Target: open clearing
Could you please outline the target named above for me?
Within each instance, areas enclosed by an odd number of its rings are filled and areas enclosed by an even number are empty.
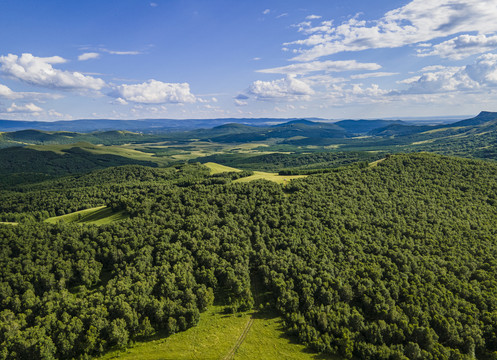
[[[431,134],[435,133],[449,130],[453,131],[454,130],[458,130],[464,128],[464,126],[459,126],[461,127],[453,127],[441,128],[429,130],[421,133],[422,134]]]
[[[53,223],[63,222],[70,223],[91,224],[98,225],[102,225],[110,223],[128,218],[128,215],[124,211],[114,212],[109,208],[105,206],[98,207],[87,209],[64,215],[48,218],[44,222]]]
[[[382,158],[382,159],[377,160],[370,163],[369,162],[369,167],[373,167],[377,166],[377,165],[385,160],[386,160],[386,158]]]
[[[212,162],[209,162],[204,164],[203,165],[209,168],[211,174],[216,174],[226,172],[239,172],[242,170],[226,166]]]
[[[245,182],[262,179],[272,181],[281,184],[287,184],[290,180],[298,178],[303,178],[307,176],[308,175],[279,175],[276,173],[271,173],[258,171],[254,171],[254,175],[253,175],[235,180],[234,182]]]
[[[166,159],[158,157],[151,153],[148,153],[137,150],[129,145],[121,145],[123,146],[115,145],[110,146],[100,145],[96,145],[85,142],[77,142],[79,143],[56,145],[31,145],[26,147],[28,148],[40,151],[51,151],[61,155],[67,154],[65,151],[75,147],[80,148],[90,153],[98,155],[105,155],[105,154],[125,157],[136,160],[149,161],[157,163],[160,166],[167,164]]]
[[[271,173],[259,171],[254,171],[253,175],[235,180],[234,182],[246,182],[263,179],[275,182],[281,184],[285,184],[289,181],[296,178],[302,178],[307,176],[305,175],[279,175],[276,173]],[[211,162],[207,163],[203,164],[210,169],[210,173],[214,174],[226,172],[238,172],[242,170],[234,168]]]
[[[323,359],[337,359],[332,357],[327,357],[309,352],[304,345],[297,344],[295,339],[289,337],[284,333],[281,318],[255,313],[244,313],[236,315],[229,315],[223,314],[223,306],[212,306],[209,310],[202,314],[198,325],[183,332],[175,334],[165,338],[136,343],[134,347],[121,351],[115,351],[102,356],[101,360],[115,359],[126,360],[142,359],[147,360],[218,360],[226,358],[239,360],[260,359],[279,359],[300,360]],[[253,321],[244,339],[233,357],[231,351],[243,333],[253,314]]]

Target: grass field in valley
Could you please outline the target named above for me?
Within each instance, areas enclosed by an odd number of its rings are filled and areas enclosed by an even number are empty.
[[[109,208],[105,206],[98,207],[87,209],[64,215],[49,218],[44,221],[51,223],[55,223],[62,222],[86,224],[102,225],[107,224],[127,218],[128,216],[124,211],[114,212]]]
[[[246,182],[250,181],[263,179],[275,182],[281,184],[285,184],[291,180],[293,179],[306,177],[306,175],[279,175],[276,173],[271,173],[258,171],[254,171],[253,175],[235,180],[234,182]]]
[[[226,172],[240,172],[241,170],[231,167],[211,162],[210,162],[203,164],[203,165],[209,168],[211,174],[216,174]]]
[[[298,344],[296,340],[287,336],[283,331],[282,319],[278,317],[259,313],[247,312],[235,315],[223,313],[224,306],[212,306],[209,310],[202,314],[198,325],[185,331],[165,338],[136,343],[134,347],[124,350],[118,350],[105,355],[100,360],[118,359],[123,360],[196,360],[240,359],[245,360],[285,359],[294,360],[329,359],[338,359],[309,352],[304,345]],[[253,322],[243,342],[232,357],[232,350],[253,315]]]
[[[307,175],[278,175],[277,173],[273,173],[258,171],[254,171],[253,175],[235,180],[234,182],[246,182],[250,181],[263,179],[271,181],[282,184],[284,184],[293,179],[305,177]],[[209,168],[212,175],[213,174],[228,172],[238,172],[242,170],[238,169],[211,162],[203,164],[203,165]]]

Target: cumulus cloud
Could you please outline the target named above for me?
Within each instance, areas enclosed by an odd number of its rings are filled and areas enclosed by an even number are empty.
[[[32,103],[29,103],[21,105],[17,105],[16,103],[12,103],[11,106],[6,109],[7,114],[8,113],[38,113],[43,111],[43,109]]]
[[[190,87],[188,83],[166,83],[152,79],[144,83],[131,85],[124,84],[116,87],[112,95],[122,100],[137,103],[149,104],[170,103],[192,103],[196,101],[196,97],[190,92]]]
[[[363,84],[355,84],[337,83],[331,85],[326,92],[322,94],[322,106],[332,105],[335,106],[342,106],[346,104],[370,104],[387,102],[392,100],[392,98],[386,96],[390,91],[380,88],[378,84],[373,84],[366,88]]]
[[[100,57],[100,54],[95,52],[86,52],[88,53],[84,53],[78,56],[78,60],[80,61],[84,61],[92,59],[95,59]]]
[[[105,86],[105,82],[101,79],[83,75],[83,73],[66,71],[56,69],[51,65],[64,63],[67,61],[59,56],[49,57],[37,57],[25,52],[21,57],[9,53],[7,56],[0,56],[0,71],[5,75],[11,77],[29,84],[50,88],[74,90],[99,90]]]
[[[296,49],[300,53],[293,59],[299,61],[310,61],[320,57],[346,51],[356,51],[379,48],[392,48],[429,41],[436,38],[449,36],[459,33],[476,32],[480,34],[491,34],[497,32],[497,0],[414,0],[406,5],[388,12],[380,19],[372,21],[358,20],[357,16],[335,27],[331,22],[322,22],[320,26],[312,27],[308,24],[302,24],[298,25],[299,31],[311,36],[305,39],[295,41],[284,45],[301,45],[311,47],[307,49]]]
[[[336,72],[358,70],[377,70],[381,68],[380,64],[372,63],[360,63],[355,60],[335,61],[328,60],[330,61],[316,61],[305,63],[298,63],[280,67],[258,70],[256,71],[262,73],[285,74],[295,74],[300,75],[319,71],[332,72]]]
[[[464,34],[443,42],[439,44],[427,47],[418,50],[418,56],[438,56],[455,60],[459,60],[472,55],[487,52],[497,48],[497,35],[491,36],[487,36],[483,34],[473,35]]]
[[[30,92],[16,92],[12,90],[8,87],[6,85],[0,84],[0,98],[4,98],[13,100],[16,99],[35,99],[39,100],[44,99],[57,99],[61,97],[60,95],[50,94],[46,93]]]
[[[248,90],[248,94],[253,95],[258,100],[309,100],[310,96],[316,92],[305,82],[290,75],[285,78],[271,81],[263,81],[259,80],[252,83]]]
[[[434,70],[426,72],[421,75],[412,77],[399,82],[408,85],[408,89],[394,93],[413,94],[422,94],[445,93],[459,91],[474,91],[497,86],[497,54],[486,54],[477,58],[474,63],[466,66],[458,67],[442,67],[438,66],[431,68]]]
[[[116,104],[123,105],[127,105],[128,103],[127,101],[122,98],[118,97],[120,98],[117,98],[114,100]]]
[[[0,97],[13,99],[17,97],[15,92],[13,91],[8,87],[4,85],[0,84]]]
[[[465,71],[471,79],[477,82],[482,85],[489,86],[497,86],[497,54],[486,54],[481,56],[476,60],[474,64],[465,67]]]
[[[410,78],[403,81],[402,83],[409,85],[408,89],[399,93],[408,94],[421,94],[442,93],[476,89],[479,85],[469,77],[465,71],[464,67],[449,67],[432,72],[425,73],[420,76]]]

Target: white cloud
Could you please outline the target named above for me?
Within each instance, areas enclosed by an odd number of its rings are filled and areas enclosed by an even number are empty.
[[[118,97],[120,98],[116,98],[115,101],[115,103],[122,105],[127,105],[128,103],[127,101],[122,98]]]
[[[431,65],[429,66],[424,67],[418,72],[427,72],[432,71],[441,70],[445,68],[445,66],[441,65]]]
[[[38,113],[43,111],[43,109],[32,103],[30,103],[22,105],[18,105],[14,103],[12,103],[10,107],[6,109],[6,112],[11,113]]]
[[[151,2],[150,5],[152,7],[156,7],[159,5],[157,3],[153,2]]]
[[[125,101],[129,101],[137,103],[149,104],[170,103],[192,103],[196,101],[196,97],[190,92],[190,88],[188,83],[166,83],[152,79],[146,82],[140,84],[130,85],[124,84],[116,87],[115,90],[116,97]]]
[[[0,84],[0,97],[8,98],[12,99],[17,97],[15,92],[13,91],[8,87],[4,85]]]
[[[58,99],[62,97],[59,95],[45,93],[31,92],[16,92],[12,90],[8,87],[0,83],[0,98],[5,98],[13,100],[16,99],[34,99],[38,100],[45,99]]]
[[[259,80],[252,83],[248,90],[248,94],[255,96],[257,100],[310,100],[310,95],[314,95],[314,90],[304,81],[297,79],[293,76],[290,75],[285,78],[272,81],[263,81]]]
[[[497,54],[486,54],[481,56],[476,60],[474,64],[465,67],[465,71],[471,79],[477,82],[482,85],[487,86],[497,86]]]
[[[280,18],[285,17],[289,15],[288,13],[283,13],[277,16],[276,17],[276,18]]]
[[[318,19],[322,18],[322,16],[316,15],[310,15],[306,17],[307,20],[311,20]]]
[[[241,100],[237,99],[234,99],[234,101],[235,105],[240,106],[244,106],[248,104],[248,102],[246,101]]]
[[[103,51],[110,54],[115,55],[139,55],[143,53],[140,51],[120,51],[104,49],[100,49]]]
[[[371,73],[368,73],[353,75],[352,74],[351,79],[362,79],[376,77],[385,77],[390,76],[397,75],[400,73],[388,72],[375,72]]]
[[[447,93],[458,91],[475,90],[479,88],[480,84],[472,79],[468,74],[465,67],[445,67],[445,68],[423,73],[421,76],[415,76],[398,82],[410,86],[405,90],[392,92],[392,94],[424,94]]]
[[[309,61],[324,56],[346,51],[357,51],[378,48],[392,48],[429,41],[439,37],[444,37],[463,32],[477,32],[481,34],[491,34],[497,32],[497,0],[414,0],[406,5],[388,12],[380,19],[372,21],[360,21],[355,17],[337,26],[333,26],[330,22],[322,22],[320,26],[312,28],[301,24],[299,31],[312,35],[306,39],[295,41],[289,44],[309,46],[309,49],[297,49],[301,53],[292,60],[303,61]]]
[[[447,67],[435,66],[431,68],[433,70],[424,73],[420,76],[415,76],[398,82],[409,86],[406,90],[393,92],[395,94],[424,94],[447,93],[459,91],[477,91],[492,88],[497,86],[497,54],[485,54],[476,59],[474,63],[466,66],[458,67]]]
[[[80,61],[84,61],[92,59],[95,59],[100,57],[100,54],[95,52],[86,52],[88,53],[84,53],[78,56],[78,60]]]
[[[99,90],[106,85],[102,79],[86,76],[78,72],[65,71],[53,68],[52,64],[59,64],[67,61],[59,56],[49,57],[37,57],[25,52],[20,58],[16,55],[10,54],[6,56],[0,56],[0,71],[5,75],[30,84],[50,88],[75,90]]]
[[[334,77],[327,74],[316,74],[318,75],[307,76],[305,77],[305,81],[311,85],[314,86],[323,86],[327,88],[328,88],[334,84],[346,82],[349,81],[345,78],[341,77]]]
[[[485,34],[473,35],[464,34],[433,46],[423,48],[418,50],[418,56],[438,56],[455,60],[459,60],[472,55],[487,52],[497,48],[497,35],[487,37]]]
[[[387,90],[381,89],[377,84],[373,84],[365,88],[363,84],[350,84],[342,83],[340,84],[332,84],[326,92],[322,96],[321,105],[326,106],[326,105],[341,106],[348,104],[366,104],[383,103],[391,101],[393,98],[385,96],[390,92]]]
[[[48,112],[48,115],[53,118],[54,117],[60,118],[65,117],[69,117],[67,116],[66,116],[52,109],[51,108]]]
[[[328,60],[330,61],[316,61],[305,63],[298,63],[280,67],[258,70],[256,71],[262,73],[285,74],[306,74],[312,72],[322,71],[329,72],[336,72],[358,70],[377,70],[381,68],[380,64],[372,63],[360,63],[355,60],[335,61]]]
[[[262,12],[264,16],[265,15],[266,15],[270,13],[272,11],[270,9],[266,9]]]

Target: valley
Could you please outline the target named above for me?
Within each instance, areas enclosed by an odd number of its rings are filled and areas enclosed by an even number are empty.
[[[447,125],[414,126],[394,123],[372,136],[369,123],[366,136],[360,134],[362,123],[345,123],[358,134],[348,137],[332,126],[296,121],[275,126],[276,139],[268,136],[267,128],[224,127],[210,131],[214,138],[190,138],[192,132],[162,134],[157,143],[126,139],[127,143],[56,142],[52,136],[49,141],[25,137],[23,147],[6,147],[0,151],[0,264],[0,340],[3,358],[211,359],[357,359],[494,359],[497,351],[495,320],[497,301],[495,242],[497,214],[497,165],[492,156],[495,114],[482,113],[478,117]],[[294,144],[322,133],[323,145]],[[310,136],[295,138],[295,130]]]

